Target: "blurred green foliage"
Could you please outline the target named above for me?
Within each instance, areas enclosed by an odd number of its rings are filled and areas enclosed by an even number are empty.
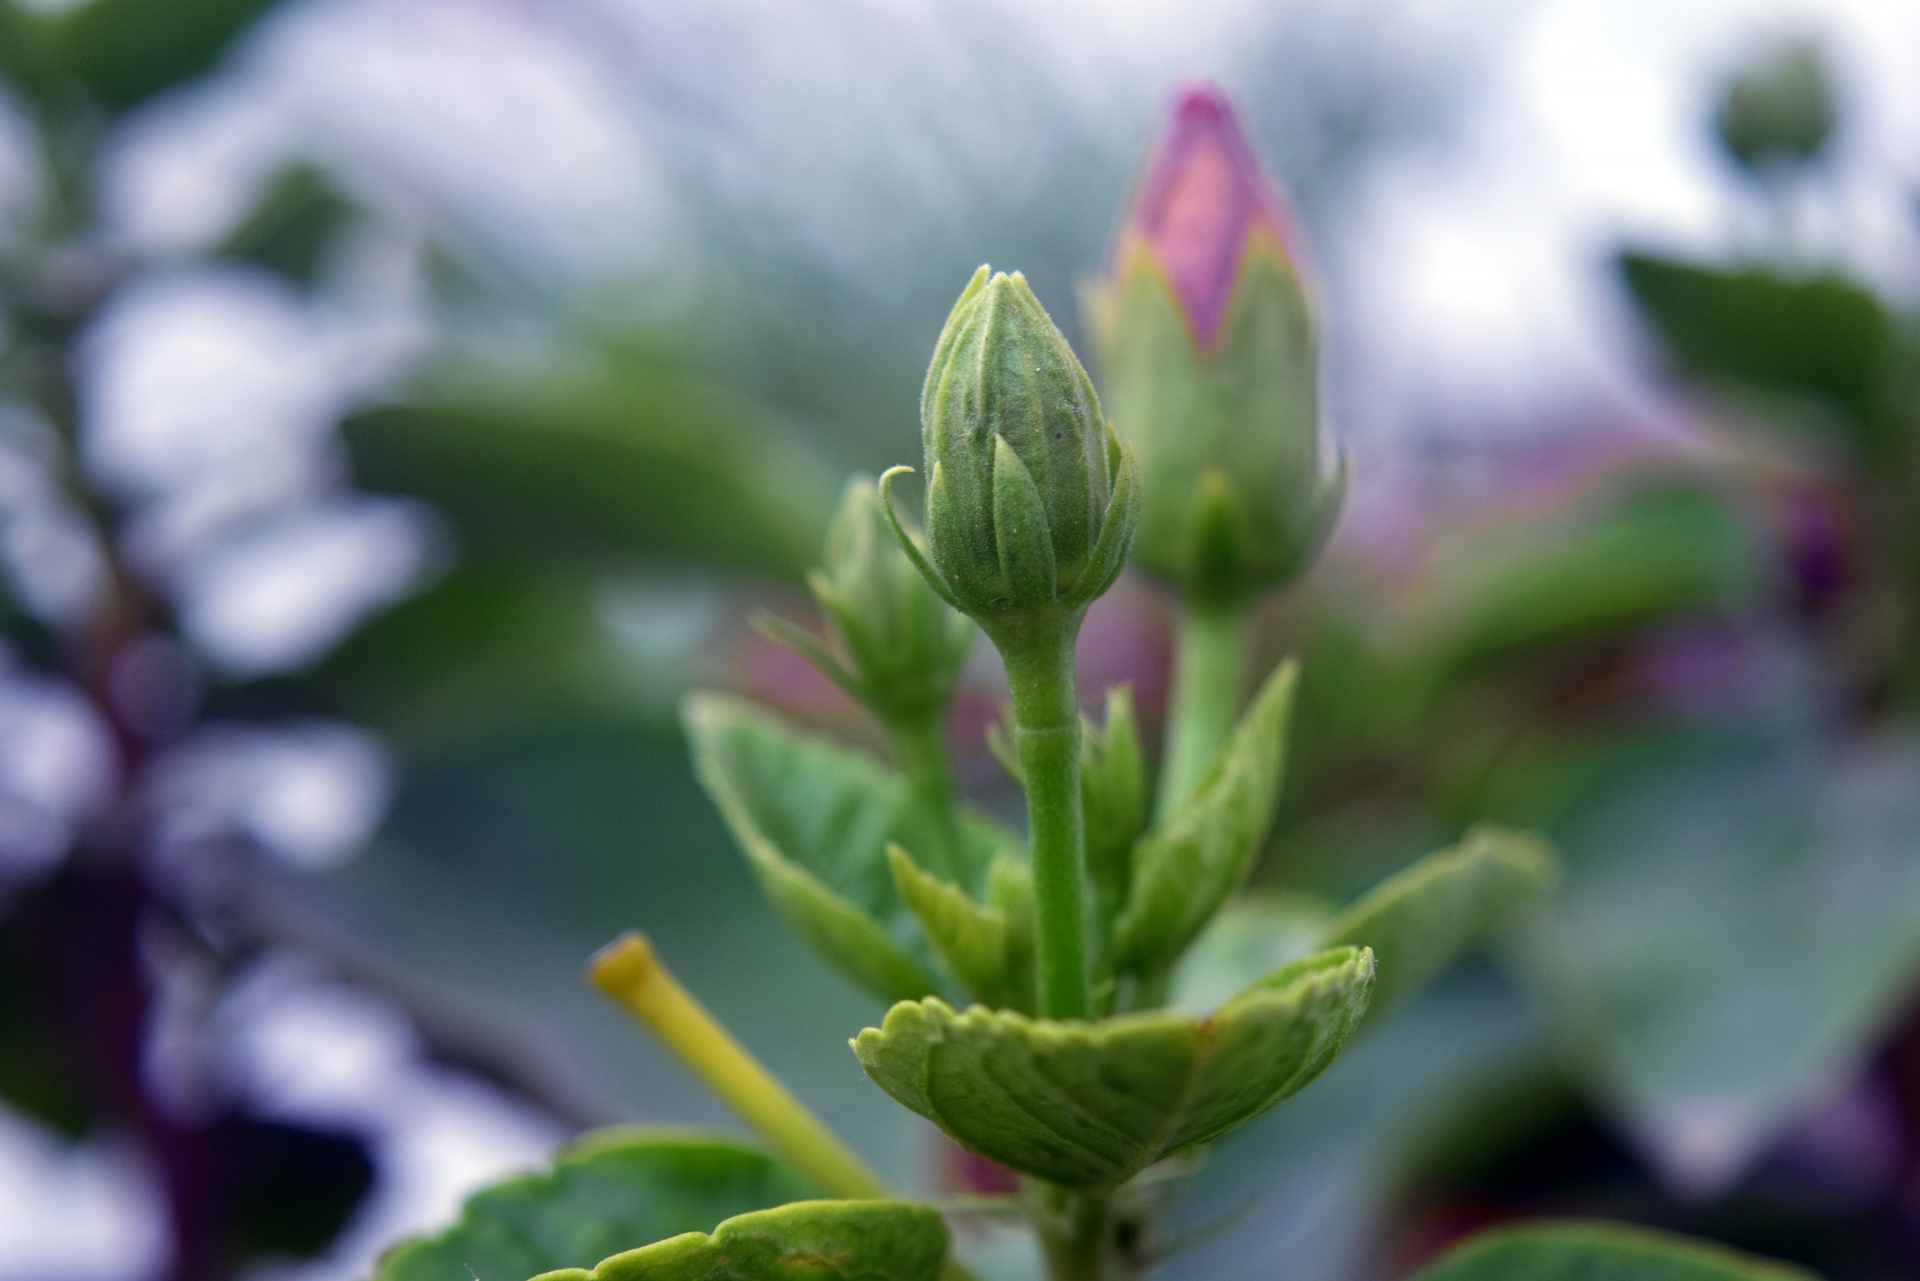
[[[69,6],[40,6],[9,0],[0,4],[0,77],[40,101],[62,107],[72,106],[76,98],[112,113],[125,111],[150,97],[208,71],[249,23],[270,7],[271,0],[96,0]]]

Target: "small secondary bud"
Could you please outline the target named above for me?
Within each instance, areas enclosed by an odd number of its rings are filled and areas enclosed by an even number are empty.
[[[898,547],[881,508],[872,476],[851,476],[827,532],[822,567],[808,577],[811,590],[838,634],[848,667],[829,671],[885,722],[916,721],[941,714],[950,701],[975,635],[973,624],[945,604]]]
[[[1310,562],[1338,510],[1343,484],[1322,466],[1318,400],[1316,319],[1297,234],[1282,195],[1264,176],[1224,94],[1207,86],[1181,94],[1115,244],[1108,275],[1089,295],[1089,321],[1100,355],[1107,400],[1122,438],[1138,451],[1143,485],[1134,563],[1198,602],[1237,603],[1291,580]]]

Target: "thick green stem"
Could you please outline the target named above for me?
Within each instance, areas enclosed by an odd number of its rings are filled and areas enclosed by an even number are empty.
[[[963,883],[964,861],[961,856],[952,780],[946,744],[945,708],[925,718],[890,720],[887,727],[896,763],[907,784],[914,805],[928,820],[931,848],[910,850],[928,871],[971,890]]]
[[[1108,1208],[1106,1198],[1049,1188],[1042,1196],[1044,1203],[1039,1220],[1040,1236],[1049,1281],[1103,1281],[1109,1270],[1103,1266]]]
[[[1180,613],[1176,631],[1165,750],[1157,799],[1157,814],[1168,815],[1192,794],[1230,735],[1240,710],[1249,614],[1238,605],[1214,606],[1187,605]]]
[[[1015,722],[1015,744],[1023,770],[1029,823],[1034,894],[1038,1013],[1048,1019],[1085,1019],[1089,1009],[1083,800],[1080,779],[1079,713],[1074,683],[1073,644],[1079,617],[1042,620],[994,638],[1007,668]]]
[[[1040,1240],[1048,1281],[1137,1281],[1152,1264],[1141,1233],[1144,1226],[1136,1206],[1129,1209],[1125,1193],[1073,1190],[1030,1179],[1025,1185],[1027,1203]]]

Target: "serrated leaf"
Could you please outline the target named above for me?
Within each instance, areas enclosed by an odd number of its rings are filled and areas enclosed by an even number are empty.
[[[1031,873],[1027,865],[1004,855],[995,859],[989,873],[987,902],[977,902],[960,888],[920,869],[903,849],[893,845],[888,854],[897,892],[918,921],[924,934],[946,968],[975,1000],[992,1008],[1033,1013],[1036,999]]]
[[[534,1281],[930,1281],[940,1274],[947,1247],[947,1234],[938,1214],[925,1206],[886,1201],[811,1201],[742,1215],[722,1223],[710,1234],[693,1232],[609,1257],[592,1270],[568,1269],[544,1273]]]
[[[1243,880],[1269,830],[1280,788],[1288,723],[1296,681],[1297,665],[1287,662],[1269,677],[1193,795],[1169,818],[1146,833],[1135,847],[1128,903],[1115,923],[1114,942],[1117,968],[1153,975],[1169,969]]]
[[[1481,1233],[1414,1275],[1413,1281],[1817,1281],[1812,1272],[1682,1236],[1599,1222],[1558,1221],[1528,1224]]]
[[[1044,1021],[976,1006],[959,1014],[938,999],[901,1003],[890,1010],[881,1028],[864,1030],[853,1044],[864,1071],[896,1100],[940,1126],[966,1149],[1015,1169],[1070,1186],[1114,1185],[1167,1156],[1217,1137],[1306,1086],[1335,1058],[1362,1019],[1371,987],[1374,958],[1366,950],[1346,948],[1304,959],[1247,988],[1208,1017],[1196,1019],[1161,1009],[1096,1022]]]
[[[815,1195],[818,1191],[790,1167],[763,1152],[720,1135],[625,1127],[586,1136],[563,1150],[548,1171],[507,1179],[469,1197],[456,1224],[437,1235],[399,1244],[383,1254],[371,1281],[505,1281],[563,1268],[586,1266],[633,1247],[690,1232],[703,1232],[734,1216]]]
[[[908,1000],[938,991],[938,984],[910,948],[917,943],[910,919],[894,890],[885,855],[889,843],[917,844],[916,812],[899,781],[868,754],[793,730],[769,714],[738,698],[698,693],[686,700],[684,718],[697,774],[743,850],[770,902],[820,953],[882,1000]]]
[[[1555,860],[1547,844],[1537,836],[1491,825],[1479,825],[1456,845],[1427,856],[1375,887],[1328,923],[1319,946],[1364,945],[1374,949],[1380,966],[1371,1005],[1376,1016],[1425,985],[1449,963],[1475,947],[1525,907],[1543,898],[1555,875]]]

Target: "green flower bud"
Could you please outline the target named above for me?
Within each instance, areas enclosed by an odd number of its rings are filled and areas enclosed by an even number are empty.
[[[883,512],[872,476],[857,474],[849,479],[828,530],[820,569],[809,574],[809,585],[838,640],[844,664],[812,637],[773,618],[760,619],[763,628],[801,653],[888,724],[917,723],[942,716],[952,697],[976,633],[973,624],[942,601],[898,545]]]
[[[1805,40],[1792,40],[1761,52],[1735,73],[1727,84],[1714,121],[1719,141],[1731,156],[1750,173],[1763,176],[1773,169],[1791,169],[1812,163],[1827,146],[1835,125],[1835,104],[1819,49]]]
[[[1224,95],[1205,87],[1182,95],[1117,240],[1108,277],[1089,295],[1089,325],[1099,351],[1107,399],[1122,437],[1138,451],[1143,487],[1134,563],[1196,602],[1237,605],[1294,578],[1310,563],[1339,509],[1344,476],[1323,467],[1317,387],[1318,327],[1291,221],[1280,193],[1264,177]]]
[[[921,400],[926,471],[926,556],[899,534],[941,595],[992,631],[1037,613],[1075,615],[1110,586],[1124,562],[1135,513],[1133,462],[1102,416],[1090,379],[1020,274],[993,274],[983,266],[962,293],[938,341]]]

